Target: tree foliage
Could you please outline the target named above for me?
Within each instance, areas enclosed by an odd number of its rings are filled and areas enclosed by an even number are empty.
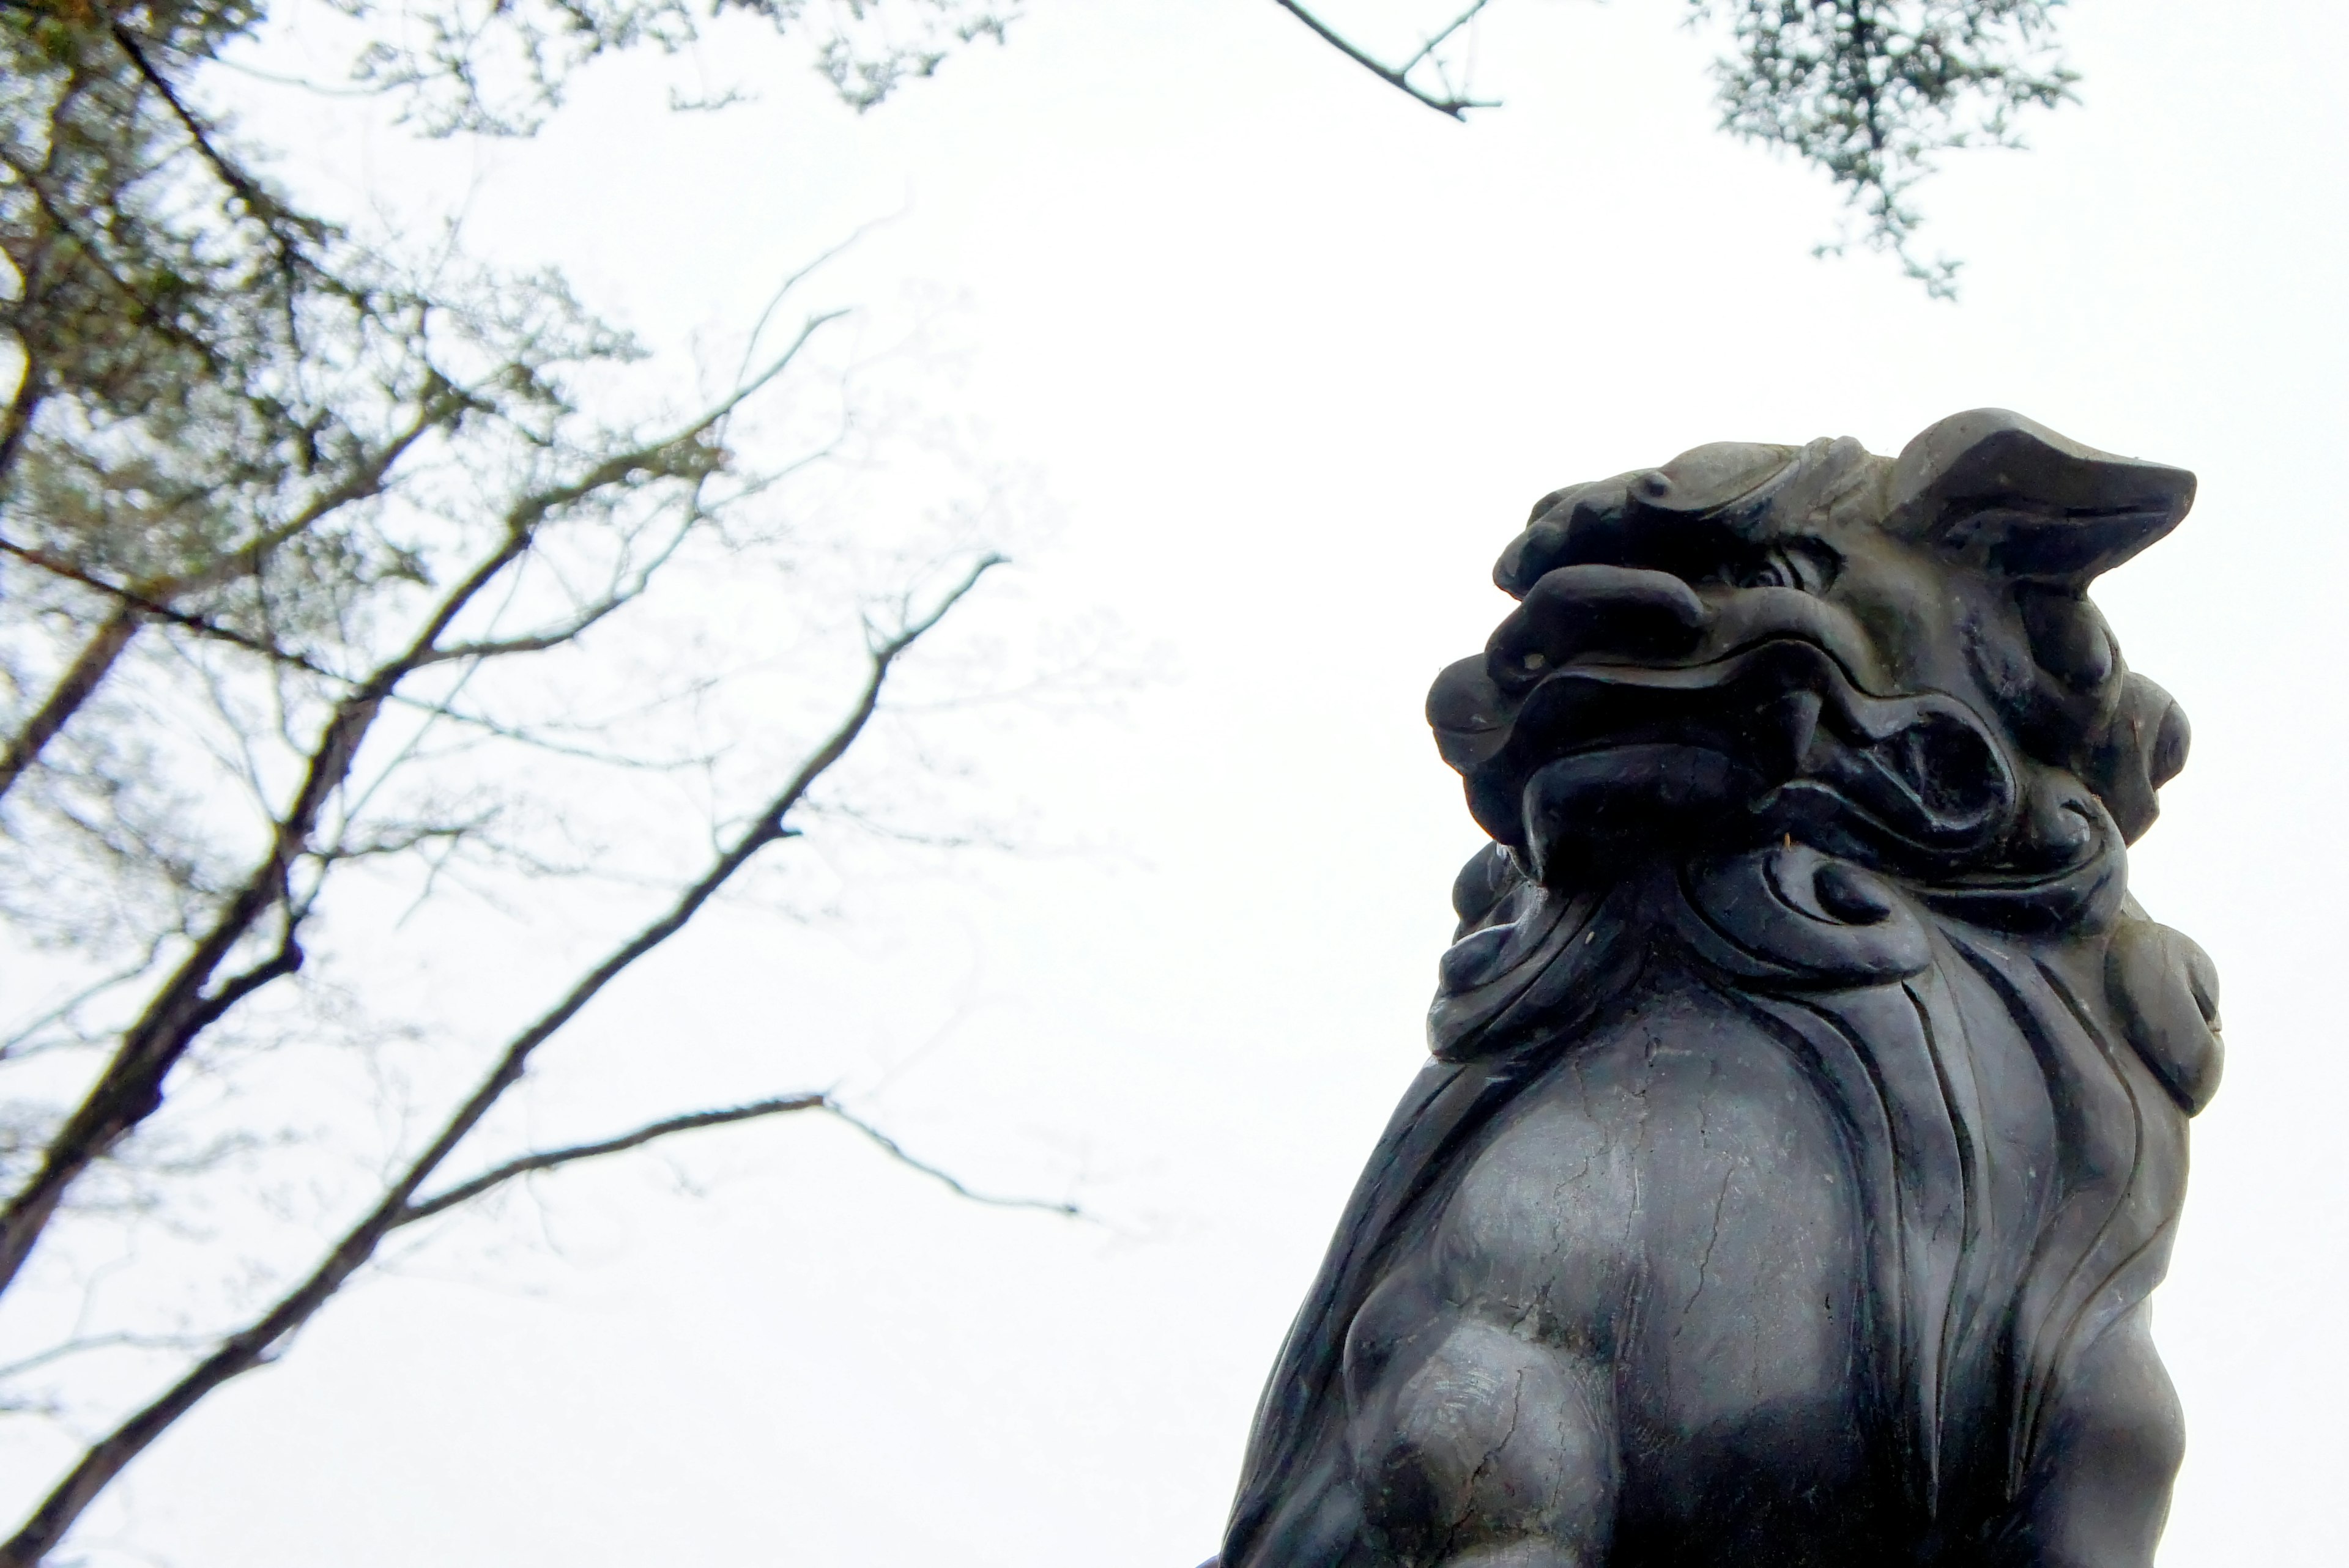
[[[1952,294],[1955,263],[1922,260],[1912,250],[1920,218],[1909,195],[1942,151],[1974,146],[2020,147],[2013,119],[2024,108],[2056,107],[2068,98],[2078,76],[2063,63],[2054,42],[2052,9],[2060,0],[1697,0],[1701,14],[1725,15],[1738,49],[1717,67],[1724,128],[1742,137],[1787,149],[1826,172],[1858,211],[1868,245],[1898,255],[1907,272],[1937,296]]]
[[[1910,195],[1945,152],[1972,147],[2021,147],[2015,118],[2028,108],[2054,108],[2070,99],[2078,77],[2063,60],[2053,15],[2064,0],[1689,0],[1691,22],[1725,32],[1730,46],[1713,67],[1723,129],[1743,139],[1787,150],[1827,175],[1859,221],[1861,242],[1892,256],[1935,297],[1954,298],[1957,262],[1920,257],[1914,247],[1921,217]],[[1275,0],[1320,37],[1381,79],[1427,107],[1457,119],[1499,103],[1474,96],[1474,27],[1495,8],[1495,0],[1467,0],[1464,8],[1439,14],[1413,48],[1383,57],[1332,25],[1333,8]],[[1818,247],[1822,254],[1842,251],[1840,242]]]
[[[998,0],[709,0],[703,5],[674,0],[413,0],[382,15],[356,0],[339,0],[356,17],[382,25],[358,54],[354,75],[362,85],[403,92],[414,121],[431,133],[527,134],[557,105],[573,73],[599,57],[646,46],[674,53],[698,41],[707,24],[736,14],[813,37],[816,66],[843,100],[860,110],[875,107],[905,82],[932,76],[954,49],[985,37],[1001,43],[1019,6]]]

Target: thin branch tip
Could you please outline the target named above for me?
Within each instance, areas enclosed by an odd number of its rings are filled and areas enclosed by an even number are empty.
[[[972,1189],[949,1171],[916,1158],[884,1131],[833,1101],[823,1108],[827,1113],[858,1131],[897,1162],[946,1186],[952,1192],[968,1201],[990,1206],[1034,1210],[1073,1219],[1090,1219],[1084,1210],[1072,1200],[1057,1201],[1028,1197],[991,1194]]]
[[[1490,0],[1474,0],[1451,23],[1424,41],[1420,50],[1400,67],[1384,63],[1350,40],[1296,0],[1273,0],[1326,43],[1381,80],[1421,104],[1457,121],[1464,122],[1470,110],[1500,108],[1500,99],[1479,99],[1451,89],[1447,81],[1441,94],[1428,91],[1409,79],[1413,71],[1431,59],[1440,46],[1483,11]],[[1439,78],[1444,75],[1440,60],[1435,67]]]

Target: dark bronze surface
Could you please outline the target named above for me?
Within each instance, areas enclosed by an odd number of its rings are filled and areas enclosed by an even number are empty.
[[[1798,448],[1726,444],[1544,498],[1495,573],[1519,603],[1479,654],[1444,671],[1427,703],[1439,747],[1493,842],[1464,869],[1429,1027],[1433,1054],[1373,1153],[1262,1398],[1221,1561],[1225,1568],[2015,1565],[2139,1568],[2150,1563],[2183,1444],[2179,1410],[2148,1336],[2147,1297],[2164,1272],[2187,1173],[2187,1126],[2219,1077],[2215,975],[2194,944],[2149,920],[2127,894],[2125,846],[2145,831],[2188,747],[2185,717],[2160,688],[2127,669],[2086,585],[2177,525],[2193,498],[2190,474],[2087,449],[2012,413],[1982,409],[1940,421],[1889,460],[1846,438]]]

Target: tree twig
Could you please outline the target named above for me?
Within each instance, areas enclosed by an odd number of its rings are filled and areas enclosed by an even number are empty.
[[[181,609],[132,585],[112,583],[67,559],[18,541],[0,535],[0,554],[11,555],[51,575],[91,590],[149,618],[171,624],[203,638],[222,642],[260,656],[347,686],[356,684],[355,677],[323,665],[305,656],[221,624],[202,615]]]
[[[891,1137],[837,1105],[829,1102],[823,1108],[836,1119],[856,1130],[896,1161],[947,1187],[950,1191],[968,1201],[993,1206],[1038,1210],[1071,1217],[1081,1217],[1084,1212],[1073,1202],[988,1194],[973,1190],[950,1172],[911,1155]]]
[[[809,1092],[750,1101],[740,1106],[687,1113],[652,1122],[612,1138],[521,1155],[431,1197],[411,1202],[394,1222],[394,1229],[427,1220],[488,1193],[519,1177],[637,1148],[682,1132],[800,1111],[816,1111],[854,1129],[900,1164],[939,1182],[964,1200],[991,1206],[1035,1210],[1076,1219],[1085,1213],[1077,1202],[987,1193],[975,1190],[949,1171],[913,1156],[891,1137],[845,1109],[827,1092]]]
[[[1468,9],[1425,45],[1408,63],[1399,68],[1377,59],[1322,21],[1297,0],[1274,0],[1275,4],[1297,18],[1329,45],[1384,82],[1427,107],[1454,119],[1464,120],[1468,110],[1498,107],[1498,100],[1480,100],[1446,89],[1439,95],[1425,91],[1409,79],[1409,73],[1432,55],[1436,47],[1481,11],[1488,0],[1475,0]]]
[[[1491,0],[1472,0],[1471,4],[1449,24],[1425,39],[1421,48],[1398,69],[1405,75],[1433,56],[1442,46],[1475,18],[1489,4]]]
[[[142,954],[132,964],[106,974],[16,1026],[9,1035],[0,1038],[0,1063],[15,1059],[28,1047],[41,1030],[70,1017],[74,1013],[107,991],[135,979],[151,967],[170,938],[168,934],[150,937]]]
[[[115,1332],[68,1339],[0,1367],[0,1381],[10,1379],[68,1357],[110,1349],[127,1349],[154,1351],[191,1349],[202,1340],[195,1335],[144,1335],[129,1332]]]
[[[678,1133],[802,1110],[833,1109],[825,1093],[807,1093],[765,1099],[733,1107],[687,1113],[646,1124],[628,1132],[603,1140],[535,1152],[515,1158],[430,1197],[410,1202],[394,1222],[395,1228],[423,1221],[481,1196],[522,1176],[630,1150]]]

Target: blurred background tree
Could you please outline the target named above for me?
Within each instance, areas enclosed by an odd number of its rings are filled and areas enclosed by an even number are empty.
[[[707,857],[626,866],[656,895],[652,916],[476,1063],[477,1081],[419,1119],[375,1181],[337,1194],[314,1258],[281,1260],[282,1289],[243,1321],[160,1300],[144,1325],[90,1332],[67,1316],[51,1342],[5,1369],[15,1406],[98,1422],[100,1434],[0,1553],[0,1563],[40,1562],[122,1467],[212,1388],[270,1358],[395,1232],[535,1171],[710,1125],[802,1110],[846,1115],[822,1091],[668,1112],[592,1141],[443,1170],[551,1036],[818,805],[829,772],[867,732],[895,667],[998,560],[968,527],[896,540],[896,571],[836,589],[864,627],[857,659],[803,669],[808,696],[835,709],[788,758],[742,730],[709,732],[710,667],[648,668],[616,624],[718,592],[713,580],[805,566],[792,479],[839,456],[850,407],[802,357],[837,312],[792,318],[793,278],[703,406],[679,414],[638,346],[581,307],[559,275],[501,275],[468,262],[453,239],[407,252],[370,245],[271,184],[212,98],[222,57],[268,19],[248,5],[7,6],[0,86],[0,238],[12,271],[5,319],[15,384],[0,434],[0,799],[13,1015],[0,1060],[10,1079],[1,1130],[0,1290],[69,1291],[80,1231],[184,1210],[199,1183],[283,1133],[284,1106],[268,1099],[221,1117],[218,1092],[253,1054],[364,1034],[367,953],[342,946],[303,985],[315,931],[390,886],[415,902],[475,869],[522,874],[533,898],[616,868],[579,814],[634,774],[712,771]],[[425,45],[366,50],[359,72],[440,133],[520,130],[557,98],[567,70],[600,48],[673,36],[673,12],[649,7],[550,34],[552,12],[409,15]],[[936,63],[932,44],[833,31],[818,53],[843,92],[867,102]],[[129,1356],[166,1381],[140,1397],[89,1365]],[[957,20],[952,5],[915,6],[917,41]],[[747,428],[748,404],[797,403]],[[36,1246],[66,1267],[27,1275]]]
[[[552,1037],[812,814],[861,815],[826,782],[870,731],[898,667],[997,562],[985,502],[948,501],[938,522],[852,530],[882,544],[833,573],[804,497],[847,460],[858,414],[840,361],[818,362],[833,311],[801,310],[795,276],[698,400],[550,273],[505,273],[469,259],[454,231],[420,244],[369,232],[297,201],[235,129],[244,54],[285,15],[262,5],[0,0],[0,228],[8,397],[0,428],[0,896],[10,976],[0,1064],[0,1293],[47,1337],[0,1372],[13,1408],[69,1420],[88,1440],[0,1554],[0,1563],[41,1562],[129,1462],[213,1388],[271,1358],[396,1233],[535,1172],[714,1124],[801,1111],[849,1116],[823,1090],[663,1111],[592,1140],[464,1158],[469,1143]],[[1909,190],[1943,149],[2011,139],[2013,112],[2067,95],[2044,2],[1698,0],[1692,15],[1725,28],[1723,126],[1813,161],[1846,191],[1869,243],[1945,293],[1951,264],[1915,259]],[[256,1062],[398,1033],[370,995],[369,952],[319,935],[387,907],[447,921],[439,890],[469,887],[528,916],[588,882],[637,899],[644,921],[514,1027],[471,1042],[429,1090],[402,1081],[398,1123],[348,1180],[301,1211],[260,1278],[184,1217],[213,1181],[248,1182],[305,1113],[300,1087],[252,1088]],[[560,106],[575,72],[605,54],[688,46],[713,15],[744,12],[802,43],[840,98],[868,109],[978,40],[1004,41],[1019,7],[974,0],[339,5],[356,89],[385,96],[423,137],[523,137]],[[1374,53],[1343,15],[1275,0],[1340,53],[1421,102],[1456,118],[1475,109],[1469,50],[1485,0],[1418,26],[1402,52]],[[160,1217],[184,1245],[156,1286],[116,1285],[140,1311],[92,1318],[88,1284],[111,1234]],[[712,653],[708,625],[741,617],[744,583],[792,581],[809,614],[853,634],[818,652],[776,628]],[[187,1255],[241,1284],[181,1289]],[[756,666],[756,697],[729,696],[723,676]]]

